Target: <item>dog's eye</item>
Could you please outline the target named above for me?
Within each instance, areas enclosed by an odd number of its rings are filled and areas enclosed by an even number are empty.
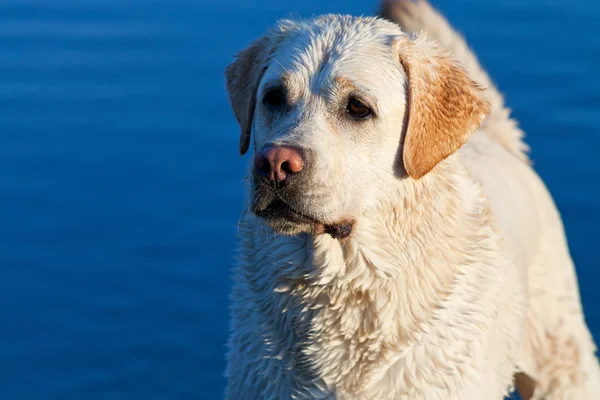
[[[371,115],[372,113],[371,109],[359,100],[355,98],[351,98],[347,105],[346,110],[353,118],[363,119]]]
[[[285,97],[281,89],[275,88],[274,89],[270,89],[265,95],[263,99],[263,102],[268,105],[274,107],[282,106],[283,105],[285,101]]]

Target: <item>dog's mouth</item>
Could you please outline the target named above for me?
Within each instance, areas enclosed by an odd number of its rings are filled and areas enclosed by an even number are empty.
[[[352,232],[354,221],[345,221],[333,224],[324,223],[310,216],[304,214],[298,211],[289,204],[279,198],[276,198],[263,208],[254,208],[254,213],[258,216],[266,220],[272,228],[281,233],[288,234],[295,234],[303,231],[318,234],[326,233],[337,239],[343,239],[348,237]]]
[[[297,211],[288,204],[279,198],[275,198],[272,202],[262,209],[255,209],[254,211],[256,215],[267,220],[273,220],[282,219],[294,224],[309,224],[316,223],[316,220]]]

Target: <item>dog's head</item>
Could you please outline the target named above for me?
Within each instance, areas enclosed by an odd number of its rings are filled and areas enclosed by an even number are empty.
[[[389,186],[402,179],[419,179],[430,172],[435,166],[462,146],[488,112],[489,106],[479,95],[479,90],[463,70],[441,50],[421,36],[409,37],[394,23],[374,18],[356,18],[344,16],[325,16],[302,22],[283,21],[273,30],[242,51],[226,71],[227,85],[233,109],[241,128],[240,151],[243,155],[251,146],[254,151],[252,171],[253,187],[252,210],[278,232],[292,234],[302,232],[327,233],[343,239],[351,232],[354,221],[376,207]]]

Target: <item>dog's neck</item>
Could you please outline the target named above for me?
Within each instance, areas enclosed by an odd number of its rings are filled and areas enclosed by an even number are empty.
[[[298,381],[324,381],[326,385],[348,393],[365,393],[376,389],[410,347],[422,340],[427,331],[436,327],[435,314],[449,302],[460,276],[476,266],[477,252],[486,251],[486,244],[493,233],[482,227],[490,226],[488,209],[476,186],[459,177],[432,174],[421,181],[407,180],[398,184],[397,198],[384,202],[367,216],[359,219],[351,237],[339,241],[327,235],[290,237],[275,235],[259,221],[250,221],[240,229],[253,229],[242,244],[243,274],[254,297],[255,311],[260,317],[263,340],[278,354],[283,354]],[[447,361],[437,359],[431,364],[441,368]],[[428,196],[430,201],[418,201]],[[477,249],[470,248],[478,242]]]

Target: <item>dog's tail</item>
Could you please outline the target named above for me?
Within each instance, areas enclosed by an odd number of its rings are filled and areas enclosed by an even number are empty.
[[[382,0],[380,16],[391,21],[399,24],[405,32],[417,32],[424,31],[428,37],[433,39],[446,48],[462,65],[476,82],[480,83],[486,88],[484,94],[491,105],[491,110],[483,126],[482,130],[522,160],[528,161],[527,152],[529,148],[523,141],[524,133],[518,126],[517,122],[510,117],[510,109],[506,107],[503,97],[482,66],[473,52],[468,46],[465,40],[450,24],[447,19],[431,6],[427,0]]]

